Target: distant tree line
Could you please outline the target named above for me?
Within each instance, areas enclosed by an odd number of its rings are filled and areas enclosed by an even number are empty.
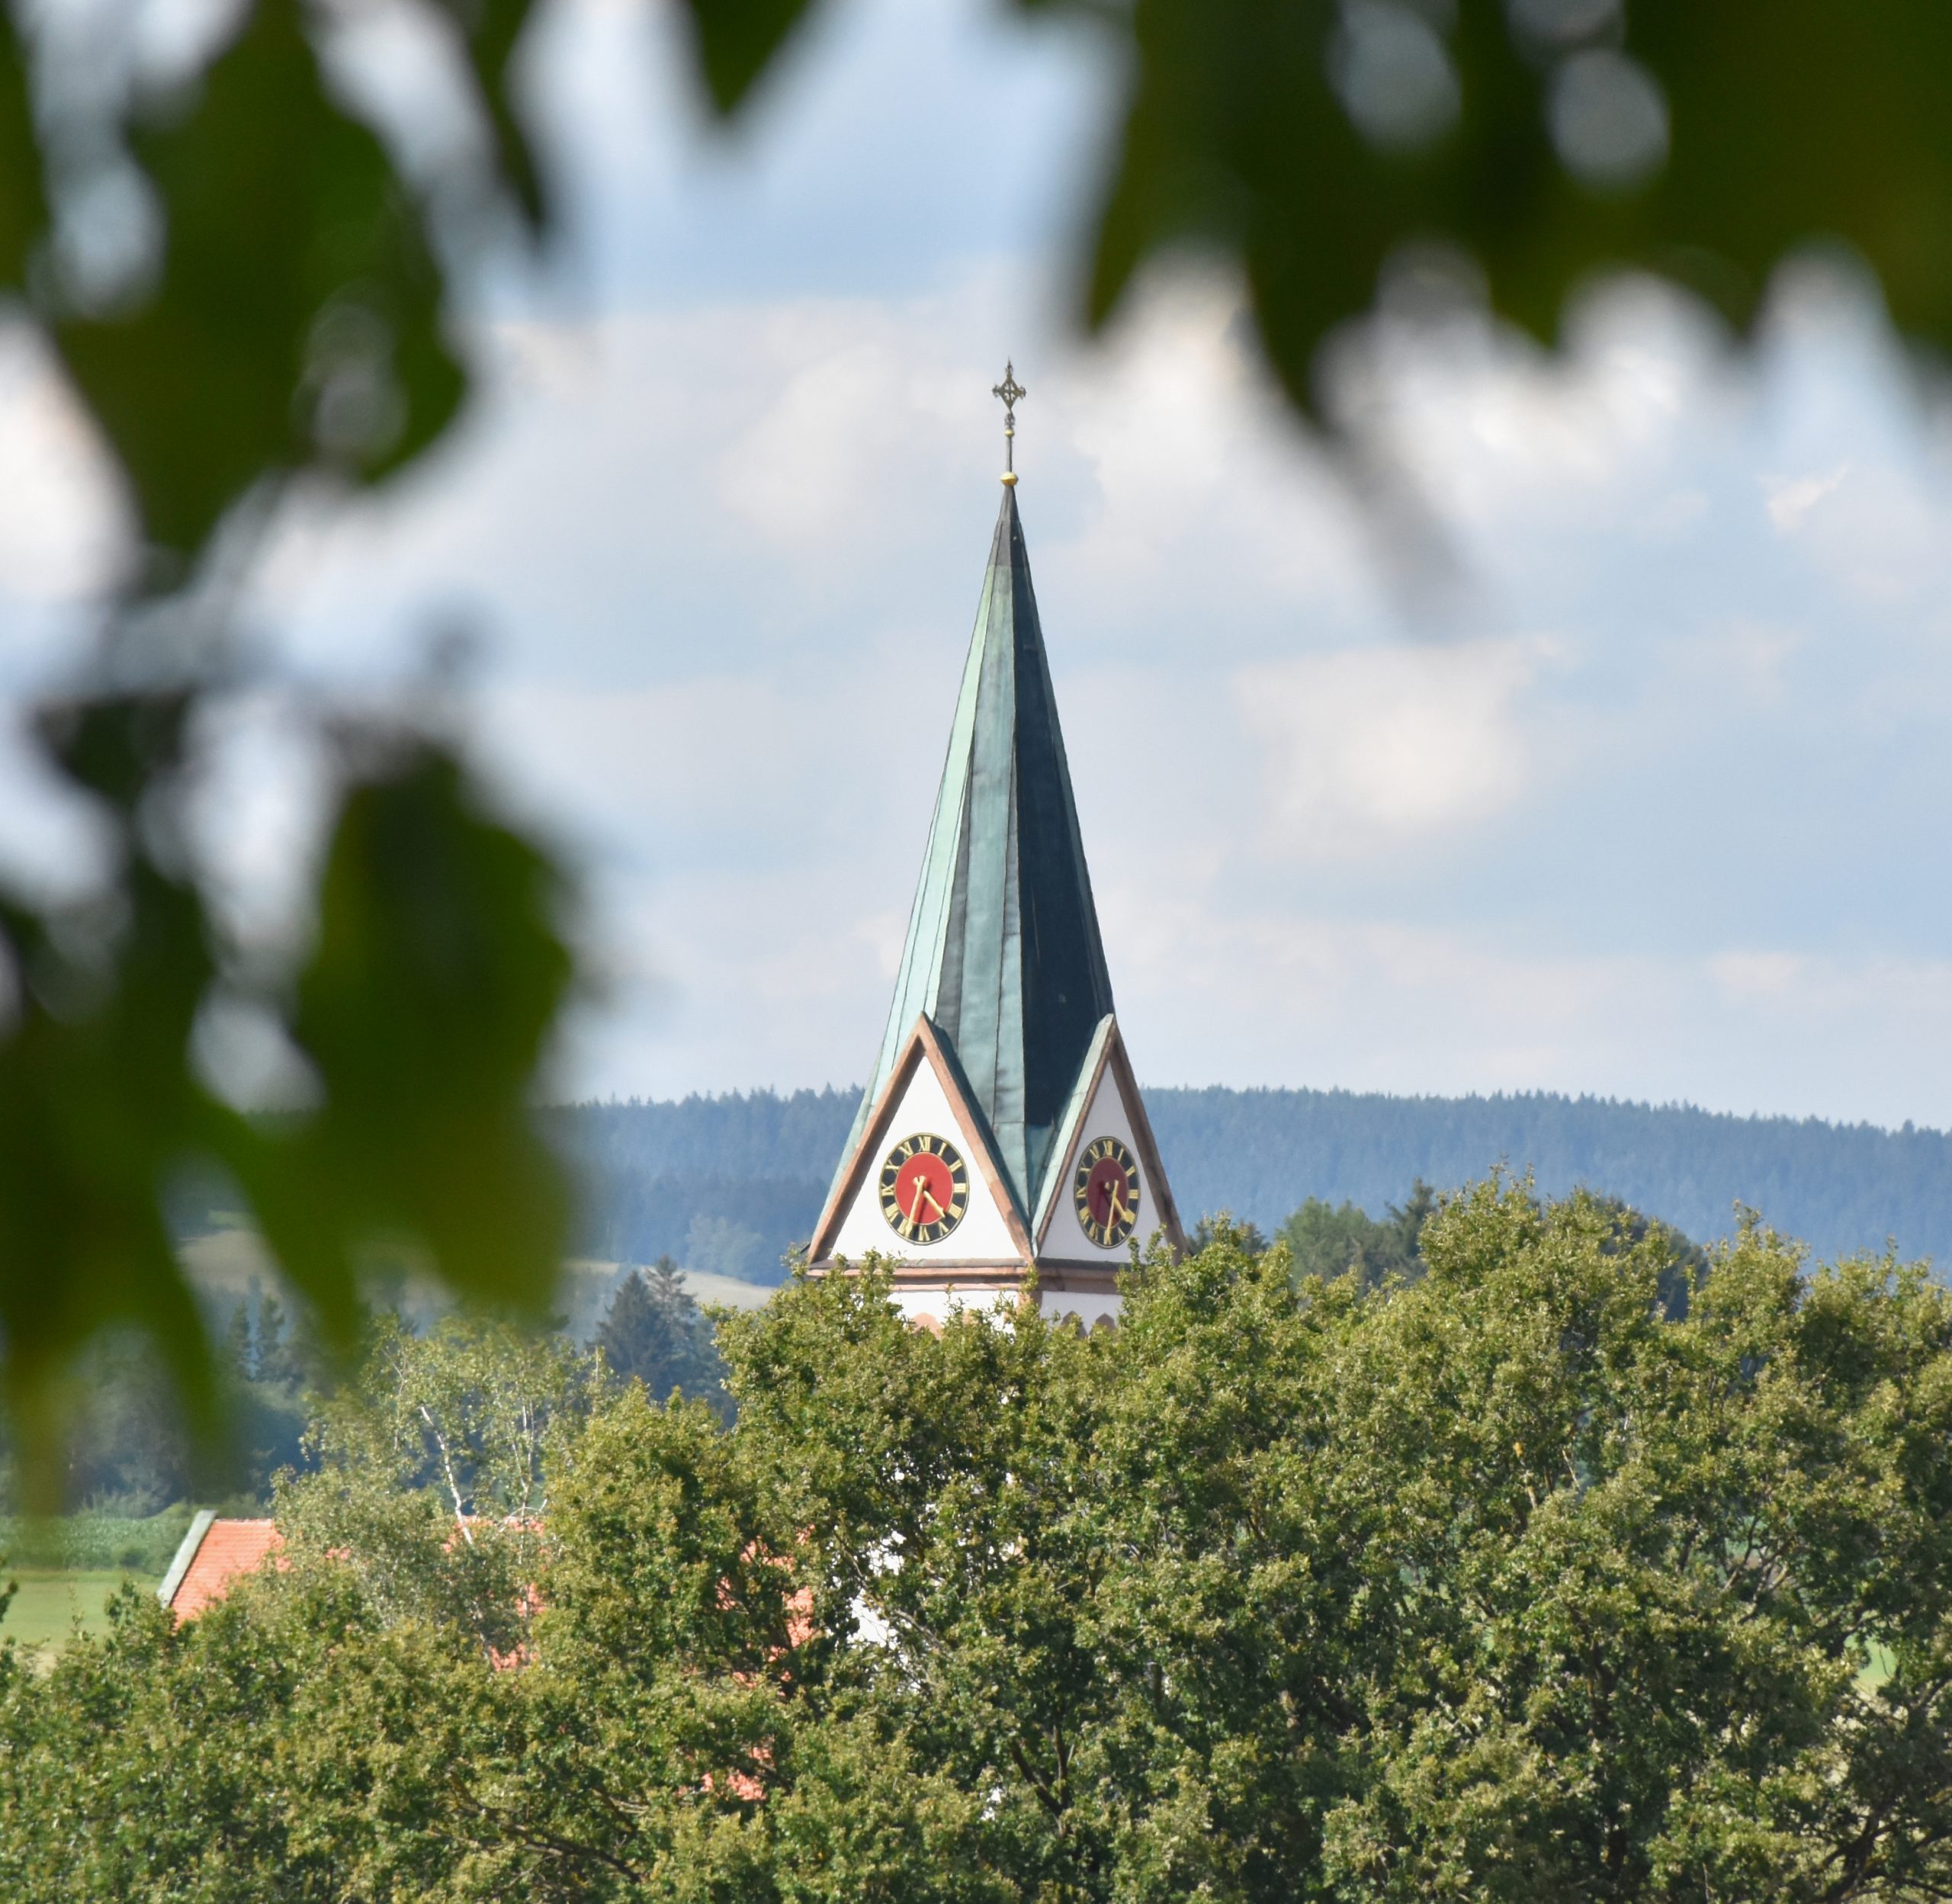
[[[1221,1211],[1271,1233],[1311,1198],[1381,1221],[1422,1181],[1440,1190],[1478,1179],[1498,1164],[1533,1174],[1539,1191],[1557,1196],[1579,1186],[1620,1199],[1687,1236],[1707,1241],[1733,1234],[1738,1202],[1828,1257],[1896,1243],[1901,1254],[1952,1260],[1952,1137],[1943,1132],[1724,1114],[1546,1093],[1441,1098],[1301,1090],[1241,1090],[1148,1089],[1145,1098],[1181,1209],[1190,1222]],[[574,1163],[585,1187],[580,1247],[607,1260],[647,1261],[668,1253],[685,1267],[776,1281],[785,1252],[809,1236],[853,1119],[859,1093],[831,1090],[580,1104],[547,1113],[552,1135]]]
[[[1655,1106],[1548,1093],[1417,1098],[1337,1091],[1149,1089],[1145,1100],[1183,1209],[1228,1209],[1267,1225],[1278,1222],[1306,1194],[1381,1213],[1419,1177],[1442,1190],[1477,1179],[1499,1164],[1533,1173],[1541,1192],[1559,1196],[1578,1186],[1616,1196],[1692,1237],[1707,1241],[1733,1234],[1738,1201],[1825,1257],[1882,1247],[1894,1238],[1900,1254],[1952,1260],[1952,1137],[1941,1131],[1712,1113],[1684,1105]]]
[[[306,1396],[319,1372],[319,1353],[306,1328],[294,1324],[275,1295],[267,1290],[213,1317],[219,1382],[233,1434],[228,1450],[200,1450],[186,1428],[179,1398],[165,1367],[148,1343],[129,1334],[105,1338],[82,1358],[73,1376],[85,1398],[66,1444],[63,1494],[66,1504],[104,1520],[127,1524],[149,1520],[191,1498],[241,1507],[269,1501],[273,1477],[282,1469],[303,1465]],[[0,1515],[18,1509],[11,1462],[0,1458]],[[139,1565],[149,1570],[155,1556],[146,1551]]]
[[[233,1436],[229,1450],[200,1450],[186,1427],[179,1399],[159,1360],[139,1340],[113,1337],[92,1353],[77,1373],[88,1396],[69,1449],[64,1492],[69,1514],[59,1524],[42,1529],[21,1516],[4,1438],[0,1436],[0,1558],[18,1564],[96,1565],[159,1574],[181,1537],[192,1501],[236,1512],[264,1512],[273,1499],[280,1476],[308,1474],[318,1466],[319,1446],[306,1436],[307,1420],[336,1395],[340,1374],[302,1323],[294,1324],[274,1292],[255,1289],[250,1300],[231,1305],[227,1324],[212,1328]],[[660,1401],[678,1392],[722,1411],[728,1406],[711,1324],[670,1257],[626,1268],[612,1286],[589,1342],[614,1380],[639,1382]],[[367,1324],[374,1338],[403,1339],[426,1333],[435,1318],[377,1306]],[[576,1339],[565,1350],[580,1353],[586,1344]]]

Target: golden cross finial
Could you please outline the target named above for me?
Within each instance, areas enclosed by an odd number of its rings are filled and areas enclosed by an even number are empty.
[[[1017,480],[1013,465],[1014,409],[1016,403],[1029,393],[1015,380],[1013,362],[1007,361],[1004,380],[993,388],[993,394],[1005,403],[1006,470],[1001,479],[1006,486],[1014,486]]]

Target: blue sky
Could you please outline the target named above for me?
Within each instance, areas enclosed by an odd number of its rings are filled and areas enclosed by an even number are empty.
[[[1267,390],[1228,281],[1191,266],[1154,277],[1109,338],[1087,345],[1070,324],[1071,251],[1106,134],[1110,79],[1088,41],[955,4],[843,7],[789,62],[749,127],[709,129],[682,90],[670,17],[618,0],[561,0],[531,60],[574,217],[551,269],[498,287],[481,322],[483,393],[464,429],[385,501],[296,511],[257,580],[260,640],[300,675],[355,694],[393,692],[444,626],[477,631],[470,725],[509,801],[583,864],[596,989],[559,1061],[560,1089],[629,1094],[857,1080],[877,1043],[997,498],[997,379],[1008,353],[1032,393],[1019,418],[1023,509],[1122,1021],[1146,1079],[1440,1091],[1543,1087],[1897,1123],[1952,1124],[1952,930],[1944,817],[1952,811],[1952,438],[1862,295],[1810,275],[1785,286],[1758,352],[1739,360],[1698,314],[1644,284],[1597,292],[1560,366],[1482,326],[1364,347],[1365,400],[1448,535],[1460,581],[1440,602],[1396,589],[1369,519]],[[16,693],[47,675],[56,627],[98,571],[117,520],[87,444],[30,352],[0,352],[0,665]],[[209,852],[266,916],[309,850],[307,760],[269,692],[237,709],[207,804]],[[82,848],[12,755],[0,759],[0,849],[51,871]]]

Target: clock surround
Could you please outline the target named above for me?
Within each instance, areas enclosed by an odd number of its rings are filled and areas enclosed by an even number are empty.
[[[890,1228],[910,1244],[932,1244],[949,1236],[959,1225],[969,1206],[968,1167],[957,1148],[948,1140],[929,1132],[913,1134],[894,1145],[883,1158],[878,1191],[882,1213]]]
[[[1116,1247],[1126,1242],[1138,1224],[1141,1184],[1139,1167],[1130,1149],[1118,1138],[1107,1135],[1091,1140],[1081,1149],[1074,1179],[1074,1202],[1080,1225],[1089,1240],[1100,1247]]]

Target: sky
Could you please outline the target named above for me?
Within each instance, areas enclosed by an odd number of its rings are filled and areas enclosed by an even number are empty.
[[[859,1082],[878,1046],[997,503],[1005,357],[1031,392],[1018,414],[1019,499],[1122,1025],[1144,1080],[1446,1093],[1543,1089],[1886,1123],[1952,1125],[1952,433],[1864,291],[1806,270],[1787,275],[1755,349],[1738,355],[1698,310],[1644,281],[1596,289],[1558,363],[1480,323],[1368,341],[1359,368],[1364,411],[1428,513],[1446,580],[1413,587],[1383,519],[1271,392],[1229,279],[1191,260],[1152,274],[1108,335],[1087,341],[1072,321],[1077,252],[1109,129],[1118,79],[1090,39],[970,1],[859,0],[830,13],[730,136],[708,126],[688,93],[672,7],[555,0],[527,70],[571,217],[559,255],[486,294],[476,323],[482,385],[464,426],[383,497],[294,509],[255,577],[249,610],[268,684],[220,723],[204,830],[241,911],[271,918],[303,883],[318,782],[274,679],[367,697],[403,693],[449,631],[474,642],[462,704],[473,748],[507,807],[581,868],[591,984],[551,1071],[556,1094],[639,1096]],[[0,334],[0,686],[15,709],[51,679],[119,528],[99,459],[43,359]],[[78,879],[89,841],[13,740],[0,745],[0,862]]]

